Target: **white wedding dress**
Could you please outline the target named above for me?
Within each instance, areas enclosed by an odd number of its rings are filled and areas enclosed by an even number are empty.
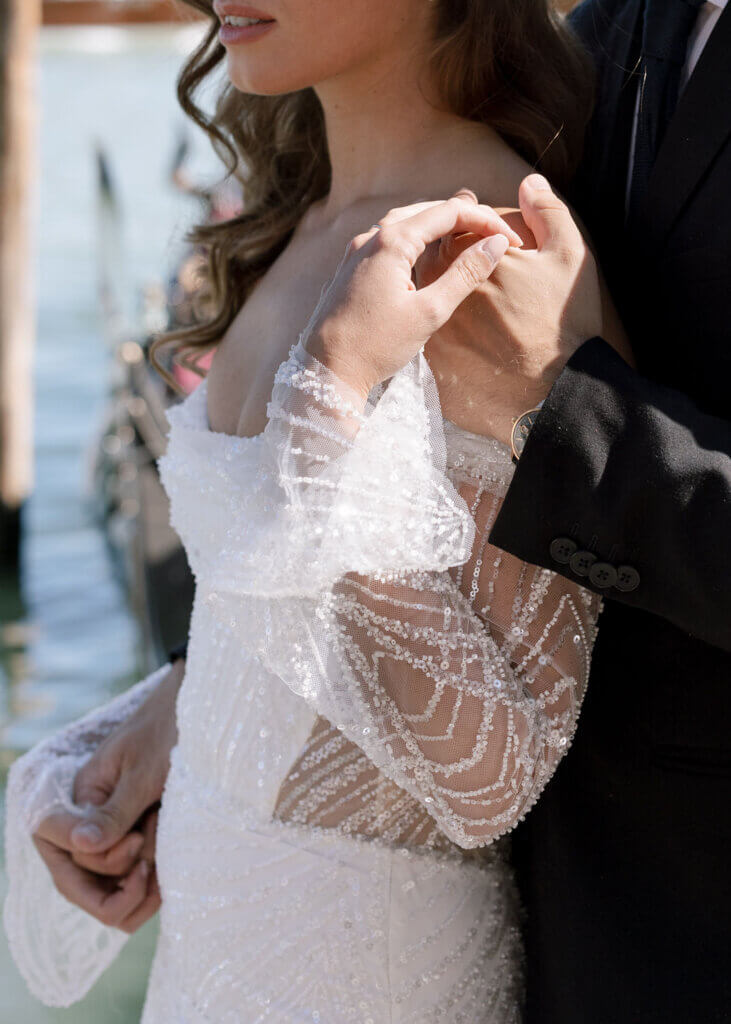
[[[570,743],[587,679],[600,601],[582,588],[494,549],[486,539],[513,471],[507,448],[442,421],[434,379],[420,355],[360,410],[348,389],[297,345],[277,374],[266,430],[255,438],[237,438],[208,429],[205,384],[170,412],[170,444],[159,468],[197,583],[185,678],[177,702],[179,735],[160,809],[156,864],[163,898],[160,931],[143,1017],[144,1024],[417,1024],[506,1024],[519,1018],[520,951],[513,886],[503,836],[529,811]],[[34,994],[51,1005],[68,1005],[86,992],[128,938],[71,907],[55,890],[29,836],[39,819],[56,805],[69,806],[73,774],[95,746],[158,682],[162,669],[124,696],[31,751],[11,768],[7,819],[8,896],[4,919],[15,959]]]

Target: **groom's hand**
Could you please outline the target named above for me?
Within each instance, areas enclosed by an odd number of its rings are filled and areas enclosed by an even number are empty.
[[[427,355],[439,382],[439,366],[452,364],[457,350],[480,365],[476,370],[484,397],[485,418],[480,430],[508,444],[514,418],[544,399],[571,356],[587,340],[600,334],[629,360],[629,349],[618,318],[603,287],[594,257],[568,208],[541,175],[531,175],[522,182],[519,197],[522,225],[503,214],[513,226],[524,234],[525,248],[508,250],[491,278],[478,288],[427,346]],[[472,240],[466,236],[446,238],[437,250],[433,247],[417,269],[419,286],[426,284]]]
[[[73,799],[78,805],[94,805],[94,809],[83,814],[55,813],[44,818],[34,835],[34,841],[61,895],[102,922],[132,933],[156,912],[161,901],[154,867],[157,809],[169,767],[169,754],[176,741],[175,702],[184,670],[184,662],[178,660],[139,710],[109,735],[75,777]]]

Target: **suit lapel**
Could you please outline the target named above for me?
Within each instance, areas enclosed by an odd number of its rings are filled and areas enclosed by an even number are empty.
[[[672,227],[731,131],[731,3],[721,15],[681,98],[657,157],[650,180],[650,201],[649,218],[650,232],[656,245],[664,243]]]
[[[641,39],[643,0],[630,0],[610,16],[598,2],[594,7],[595,30],[600,46],[598,57],[601,79],[599,84],[600,98],[594,121],[594,159],[588,162],[591,169],[592,181],[588,183],[589,195],[602,195],[602,220],[610,233],[616,231],[616,225],[623,223],[630,146],[636,94],[637,72]]]

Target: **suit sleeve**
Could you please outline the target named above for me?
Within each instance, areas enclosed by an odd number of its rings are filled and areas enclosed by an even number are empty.
[[[731,421],[704,413],[682,393],[650,381],[628,366],[605,341],[596,337],[580,346],[555,384],[534,425],[490,537],[491,543],[527,562],[549,568],[607,597],[654,613],[704,641],[731,651]]]

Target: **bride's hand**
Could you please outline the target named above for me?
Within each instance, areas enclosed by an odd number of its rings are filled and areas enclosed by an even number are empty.
[[[331,283],[319,303],[306,329],[304,342],[307,351],[363,396],[406,365],[473,291],[487,280],[510,245],[522,245],[521,239],[493,209],[457,196],[442,202],[418,204],[390,211],[378,224],[351,241]],[[413,280],[414,265],[429,244],[448,235],[467,232],[479,236],[479,240],[460,253],[432,284],[418,290]]]
[[[88,806],[83,814],[55,811],[42,820],[32,838],[54,881],[55,886],[64,897],[103,923],[131,933],[156,912],[161,902],[154,864],[157,809],[168,771],[170,752],[176,741],[175,702],[186,664],[178,659],[138,711],[109,734],[75,777],[73,797],[76,804]]]

